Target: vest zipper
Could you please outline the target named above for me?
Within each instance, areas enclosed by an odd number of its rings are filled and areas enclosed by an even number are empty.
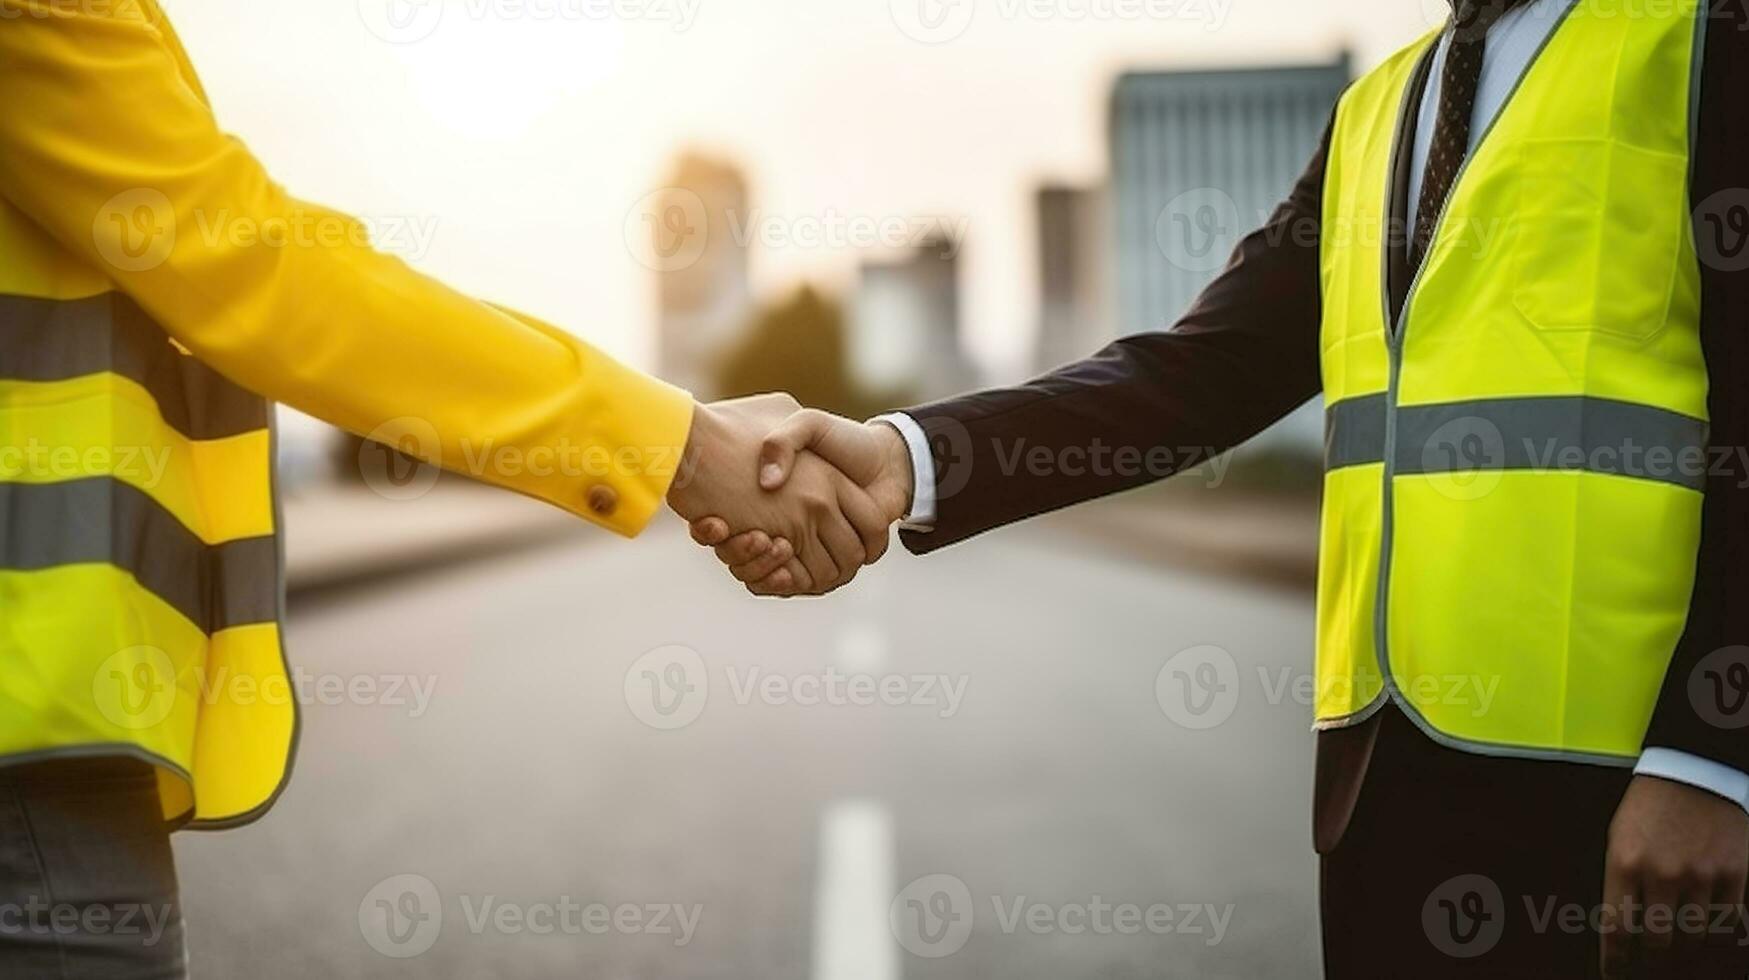
[[[1427,252],[1405,288],[1403,306],[1393,322],[1391,311],[1390,280],[1390,234],[1395,207],[1395,175],[1399,168],[1410,113],[1419,113],[1420,102],[1427,96],[1424,87],[1418,99],[1405,92],[1393,144],[1386,193],[1384,246],[1381,256],[1381,299],[1388,361],[1382,487],[1379,567],[1374,617],[1375,651],[1383,685],[1381,697],[1362,714],[1371,715],[1388,699],[1396,703],[1405,715],[1438,743],[1463,748],[1473,748],[1438,731],[1413,707],[1394,682],[1390,664],[1388,617],[1394,531],[1393,485],[1396,473],[1397,414],[1403,347],[1417,289],[1432,259],[1434,247],[1444,226],[1451,202],[1456,196],[1472,163],[1484,148],[1499,120],[1510,108],[1524,82],[1577,5],[1578,0],[1569,0],[1558,22],[1548,32],[1457,171],[1430,234]],[[1439,49],[1437,40],[1428,58]]]

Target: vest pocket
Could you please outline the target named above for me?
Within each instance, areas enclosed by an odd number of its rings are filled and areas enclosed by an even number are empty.
[[[1550,331],[1596,331],[1639,341],[1655,337],[1666,325],[1686,221],[1687,162],[1683,156],[1650,151],[1609,139],[1529,140],[1517,145],[1519,192],[1511,257],[1512,295],[1516,308],[1537,328]]]

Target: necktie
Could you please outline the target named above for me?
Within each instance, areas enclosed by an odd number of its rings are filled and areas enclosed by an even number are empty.
[[[1431,140],[1408,252],[1410,275],[1418,270],[1424,259],[1442,209],[1469,150],[1472,123],[1488,30],[1509,10],[1527,0],[1454,0],[1451,40],[1444,60],[1435,129]]]

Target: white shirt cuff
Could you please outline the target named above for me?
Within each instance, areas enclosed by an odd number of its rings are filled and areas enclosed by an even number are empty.
[[[913,467],[914,483],[911,508],[899,526],[907,530],[925,532],[932,530],[937,517],[935,496],[936,476],[932,454],[926,433],[914,419],[904,413],[890,413],[878,416],[871,421],[888,424],[898,431],[906,443]]]
[[[1644,750],[1635,769],[1636,775],[1649,775],[1692,786],[1716,794],[1749,810],[1749,774],[1717,762],[1674,749],[1654,747]]]

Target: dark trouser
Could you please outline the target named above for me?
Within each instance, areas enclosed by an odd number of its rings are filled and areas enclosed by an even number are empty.
[[[1522,978],[1589,978],[1600,976],[1596,911],[1601,901],[1607,829],[1631,773],[1587,765],[1492,758],[1444,748],[1433,742],[1395,708],[1386,708],[1373,759],[1347,834],[1323,860],[1321,890],[1326,976],[1332,980],[1457,977]],[[1712,928],[1715,913],[1708,913],[1708,934],[1679,940],[1690,952],[1655,971],[1642,965],[1635,976],[1668,976],[1692,980],[1749,975],[1749,947],[1740,926]]]
[[[143,763],[120,759],[90,759],[0,767],[0,976],[12,980],[174,980],[185,977],[182,917],[168,831],[161,814],[154,770]]]

